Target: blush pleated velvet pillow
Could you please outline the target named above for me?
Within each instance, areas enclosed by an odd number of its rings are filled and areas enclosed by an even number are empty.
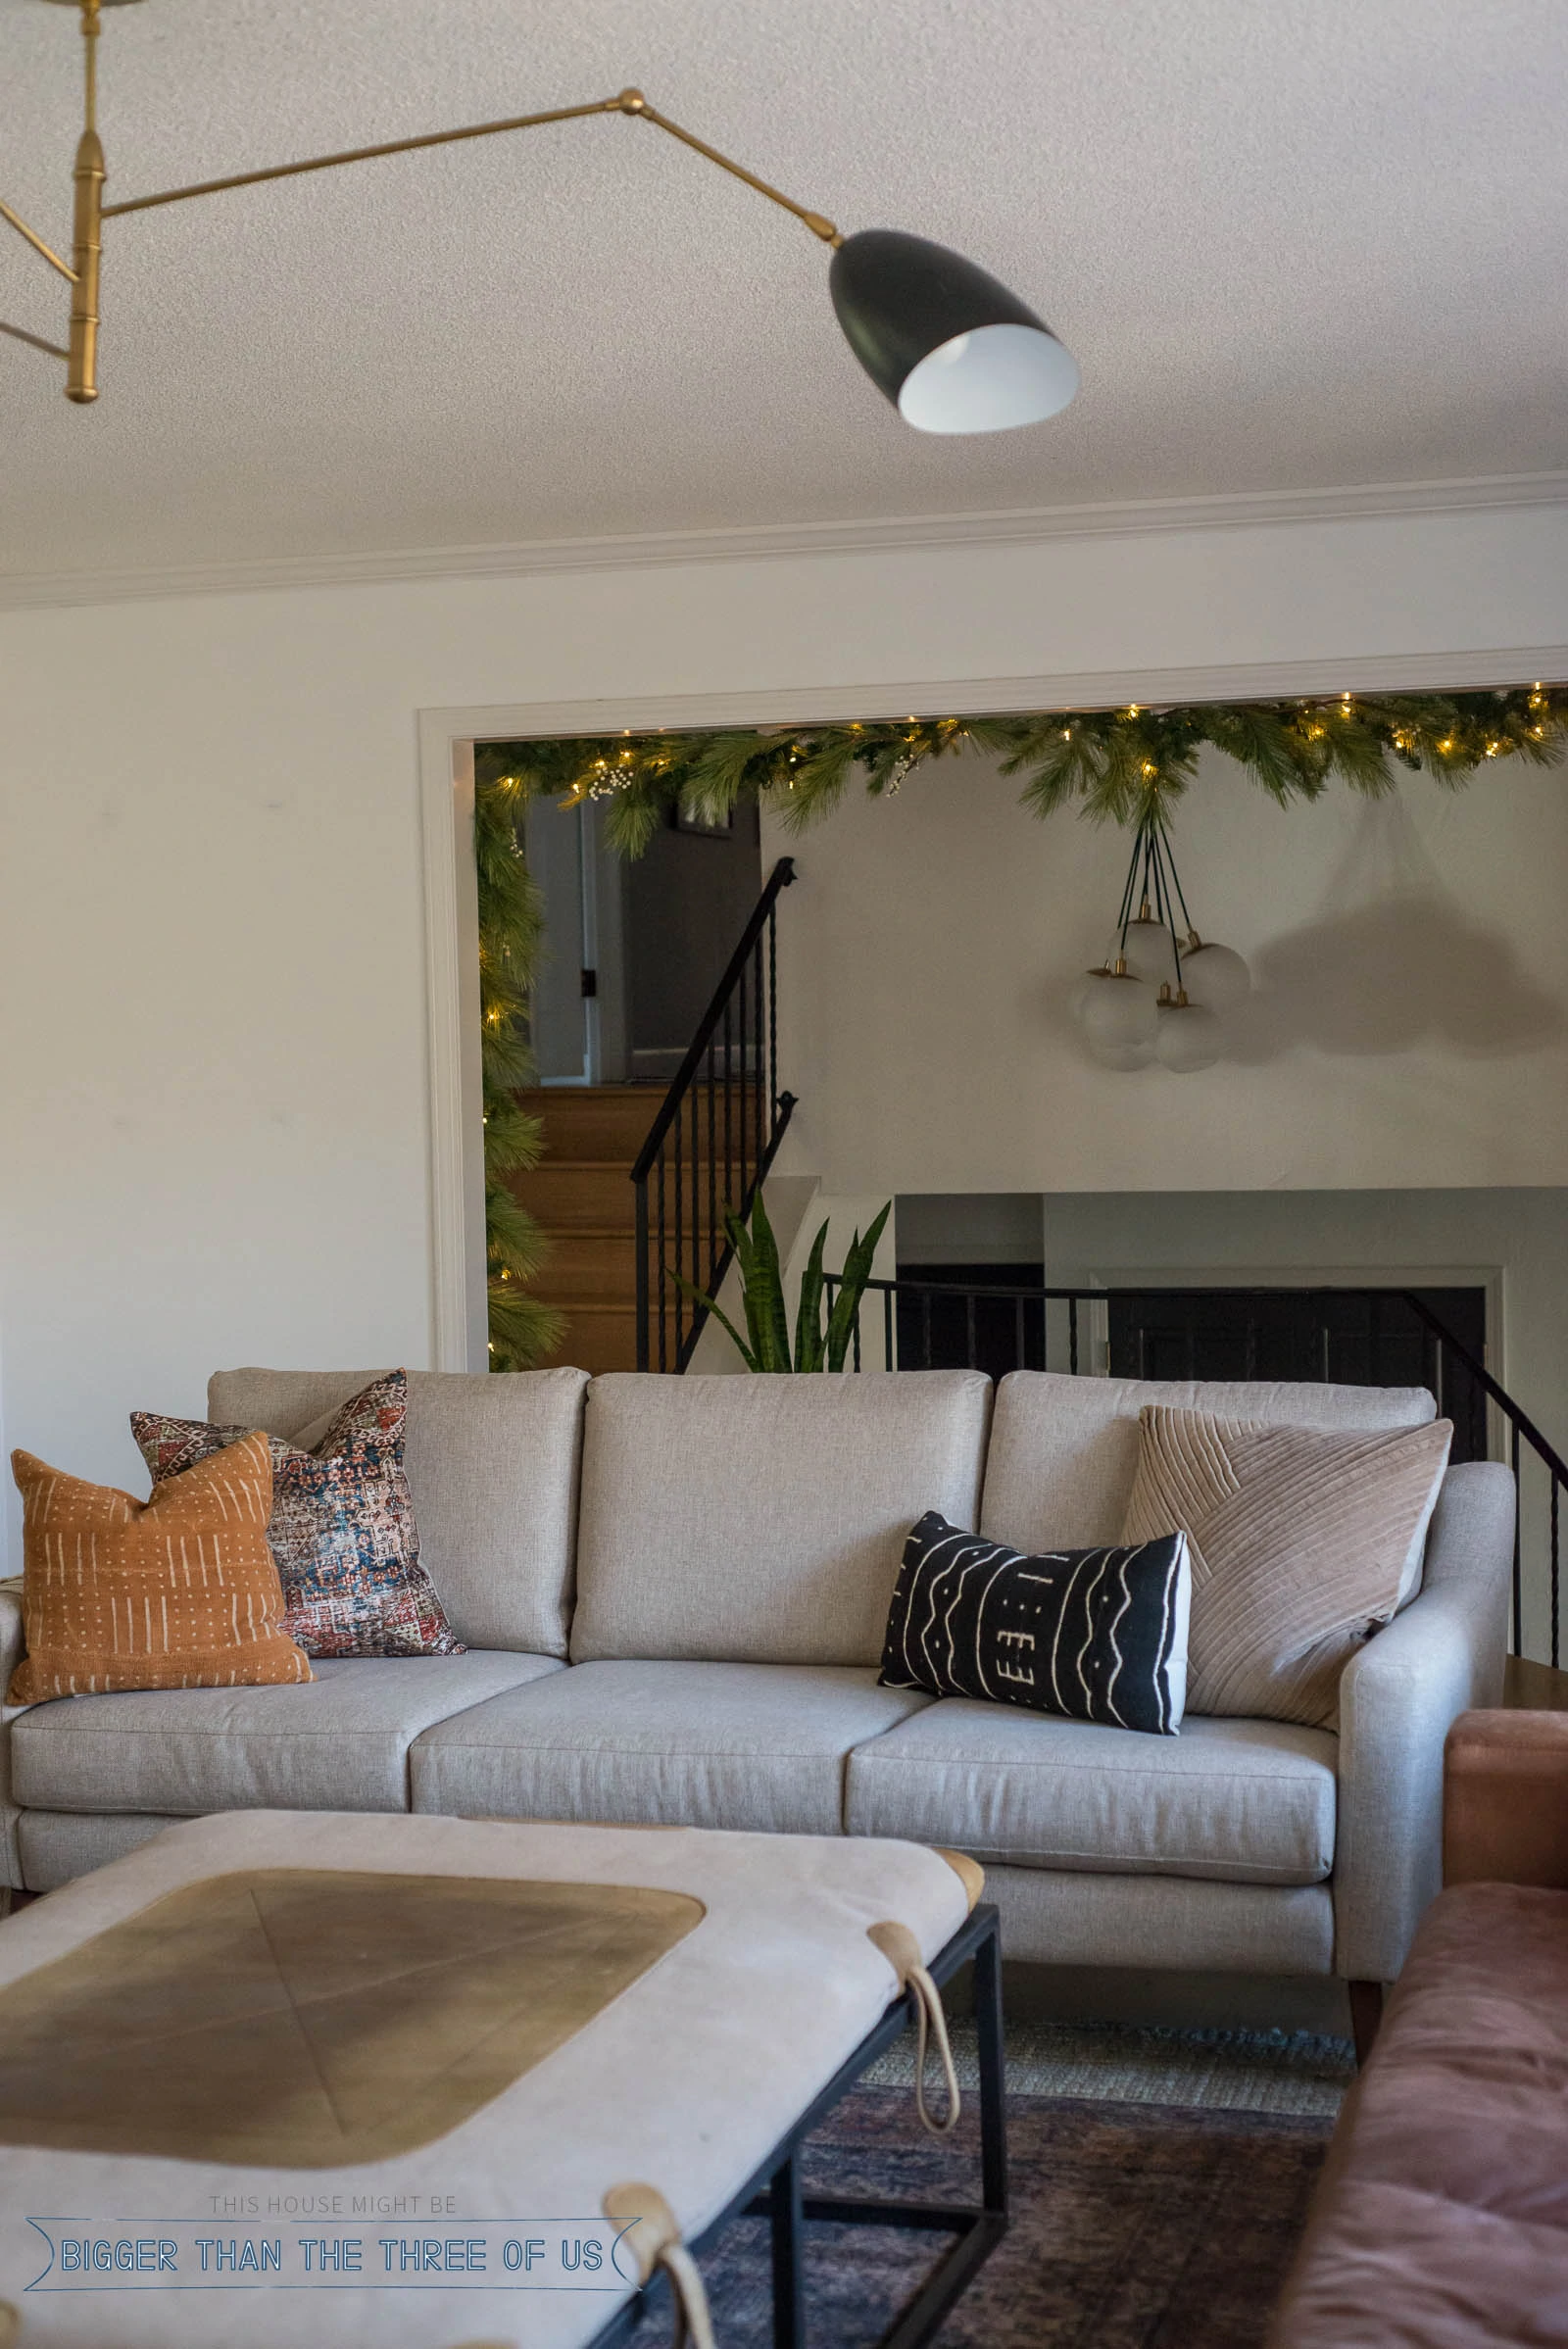
[[[419,1554],[418,1536],[403,1460],[408,1379],[400,1369],[373,1382],[340,1407],[309,1449],[275,1437],[260,1439],[270,1444],[274,1489],[269,1535],[287,1601],[282,1627],[311,1656],[407,1656],[463,1652]],[[135,1411],[131,1431],[158,1487],[232,1443],[242,1430]]]
[[[13,1471],[24,1501],[24,1618],[26,1652],[12,1677],[7,1702],[26,1705],[59,1697],[122,1690],[304,1682],[314,1677],[304,1653],[278,1629],[284,1596],[266,1532],[272,1495],[268,1439],[254,1434],[160,1486],[147,1502],[63,1474],[23,1450],[13,1453]]]
[[[1189,1713],[1274,1719],[1332,1729],[1337,1724],[1339,1677],[1358,1648],[1412,1593],[1419,1579],[1425,1536],[1446,1464],[1452,1433],[1449,1421],[1387,1432],[1331,1432],[1256,1424],[1160,1405],[1142,1409],[1139,1465],[1121,1536],[1128,1543],[1179,1529],[1188,1535],[1192,1578],[1187,1703]]]

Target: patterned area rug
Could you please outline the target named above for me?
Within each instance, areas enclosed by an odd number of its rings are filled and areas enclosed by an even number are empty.
[[[1324,2116],[1013,2094],[1008,2098],[1012,2227],[939,2333],[940,2349],[1259,2349],[1303,2222],[1333,2124]],[[810,2144],[807,2190],[955,2201],[977,2194],[977,2131],[971,2105],[954,2140],[930,2140],[918,2127],[907,2090],[876,2085],[856,2090]],[[869,2349],[930,2265],[933,2240],[896,2229],[811,2226],[808,2231],[808,2349]],[[762,2221],[736,2221],[704,2266],[723,2349],[769,2349],[768,2229]],[[637,2331],[639,2344],[662,2338],[668,2316],[652,2315]]]
[[[1080,2025],[1011,2022],[1006,2025],[1006,2066],[1009,2090],[1032,2095],[1307,2115],[1333,2121],[1355,2074],[1353,2049],[1349,2040],[1307,2032],[1175,2029],[1117,2024]],[[910,2086],[913,2079],[913,2041],[907,2031],[865,2077],[868,2084]],[[954,2053],[960,2080],[967,2089],[978,2081],[974,2024],[959,2022],[953,2027]]]

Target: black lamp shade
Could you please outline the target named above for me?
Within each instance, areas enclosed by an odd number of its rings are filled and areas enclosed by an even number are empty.
[[[867,373],[912,426],[935,433],[970,433],[1004,429],[1044,419],[1065,408],[1077,391],[1080,373],[1071,355],[1039,318],[987,272],[941,245],[904,232],[877,228],[851,235],[835,252],[830,272],[830,292],[841,327]]]

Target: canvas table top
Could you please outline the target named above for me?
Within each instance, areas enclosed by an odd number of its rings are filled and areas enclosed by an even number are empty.
[[[602,2211],[607,2191],[632,2180],[658,2187],[689,2239],[714,2217],[875,2024],[898,1986],[867,1929],[889,1920],[907,1926],[928,1961],[964,1922],[971,1889],[944,1856],[905,1842],[377,1816],[245,1812],[190,1822],[0,1926],[0,2294],[23,2309],[22,2341],[69,2349],[255,2349],[309,2340],[312,2349],[459,2349],[460,2343],[579,2349],[634,2288],[636,2263]]]

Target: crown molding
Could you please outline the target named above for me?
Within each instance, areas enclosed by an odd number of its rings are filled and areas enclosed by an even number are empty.
[[[203,562],[185,564],[28,573],[0,573],[0,611],[299,588],[514,577],[566,571],[1049,543],[1054,540],[1561,507],[1568,504],[1568,470],[1284,492],[1254,492],[1201,497],[479,545]]]

